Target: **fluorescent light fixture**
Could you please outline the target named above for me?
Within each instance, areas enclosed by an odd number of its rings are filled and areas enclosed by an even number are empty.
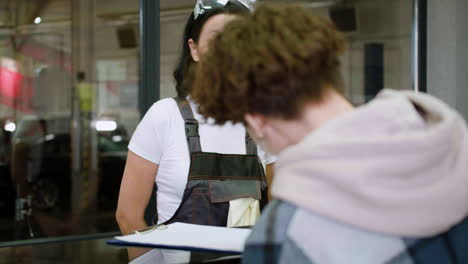
[[[96,121],[96,130],[99,131],[112,131],[116,130],[117,126],[117,124],[115,121],[109,120],[100,120]]]
[[[40,24],[42,21],[41,17],[37,17],[34,19],[34,23],[36,24]]]
[[[4,127],[4,130],[10,132],[14,132],[16,129],[16,124],[12,122],[7,121]]]
[[[50,141],[54,139],[55,139],[55,135],[53,134],[49,134],[45,136],[45,141]]]
[[[117,142],[121,142],[123,140],[122,136],[118,135],[116,135],[112,137],[112,141]]]

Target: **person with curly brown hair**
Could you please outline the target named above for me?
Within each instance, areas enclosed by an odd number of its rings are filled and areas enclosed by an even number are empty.
[[[427,94],[384,89],[373,101],[355,108],[343,95],[344,84],[340,75],[340,58],[345,46],[344,38],[327,19],[314,16],[304,9],[293,7],[279,8],[263,6],[245,19],[230,22],[210,44],[211,49],[200,62],[195,72],[191,94],[203,116],[212,118],[219,124],[229,121],[244,123],[257,143],[271,153],[278,155],[272,189],[273,202],[268,205],[246,243],[243,263],[468,263],[468,142],[467,124],[458,113],[439,100]]]

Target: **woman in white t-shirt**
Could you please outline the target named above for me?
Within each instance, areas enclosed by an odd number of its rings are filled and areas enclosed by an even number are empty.
[[[122,233],[126,235],[135,230],[146,227],[144,216],[145,210],[151,197],[152,190],[155,182],[157,186],[157,223],[165,223],[174,217],[182,202],[187,184],[190,167],[190,153],[187,142],[186,125],[180,111],[176,100],[168,98],[156,102],[145,115],[134,133],[130,143],[126,166],[122,181],[116,215],[117,220]],[[185,86],[187,82],[184,77],[188,72],[190,67],[196,64],[209,47],[208,42],[223,28],[226,23],[235,18],[237,13],[247,11],[248,1],[241,0],[209,1],[203,1],[199,0],[186,25],[181,60],[173,75],[177,83],[176,87],[179,98],[188,98]],[[188,104],[194,118],[198,123],[199,142],[203,152],[226,154],[246,154],[246,129],[240,124],[228,123],[222,126],[214,125],[210,120],[206,120],[198,114],[196,105],[188,99]],[[262,162],[266,167],[268,183],[271,181],[271,165],[274,161],[274,157],[270,156],[259,150],[258,155]],[[130,260],[144,253],[149,250],[132,248],[128,250]]]

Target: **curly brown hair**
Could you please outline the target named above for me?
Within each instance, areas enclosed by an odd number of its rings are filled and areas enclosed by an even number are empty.
[[[341,93],[342,87],[339,58],[345,47],[344,38],[328,20],[314,15],[300,7],[277,7],[264,5],[257,8],[255,12],[242,19],[238,19],[232,22],[212,41],[209,51],[193,71],[193,81],[190,92],[191,96],[199,105],[199,110],[202,115],[214,118],[217,124],[222,124],[228,121],[243,122],[245,114],[249,113],[281,118],[289,120],[299,118],[304,103],[319,102],[330,88]]]

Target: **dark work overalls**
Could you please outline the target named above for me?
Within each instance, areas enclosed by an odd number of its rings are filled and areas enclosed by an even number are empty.
[[[246,134],[245,142],[246,146],[246,155],[209,153],[201,151],[200,139],[198,131],[198,122],[194,117],[193,113],[187,100],[178,98],[174,98],[177,103],[182,116],[185,122],[185,129],[190,155],[190,167],[187,184],[184,193],[182,201],[178,209],[172,218],[165,223],[181,222],[206,225],[221,226],[226,226],[227,222],[229,206],[229,201],[240,198],[252,198],[260,200],[260,208],[263,208],[267,201],[267,183],[263,167],[257,155],[257,151],[256,146],[252,139]]]

